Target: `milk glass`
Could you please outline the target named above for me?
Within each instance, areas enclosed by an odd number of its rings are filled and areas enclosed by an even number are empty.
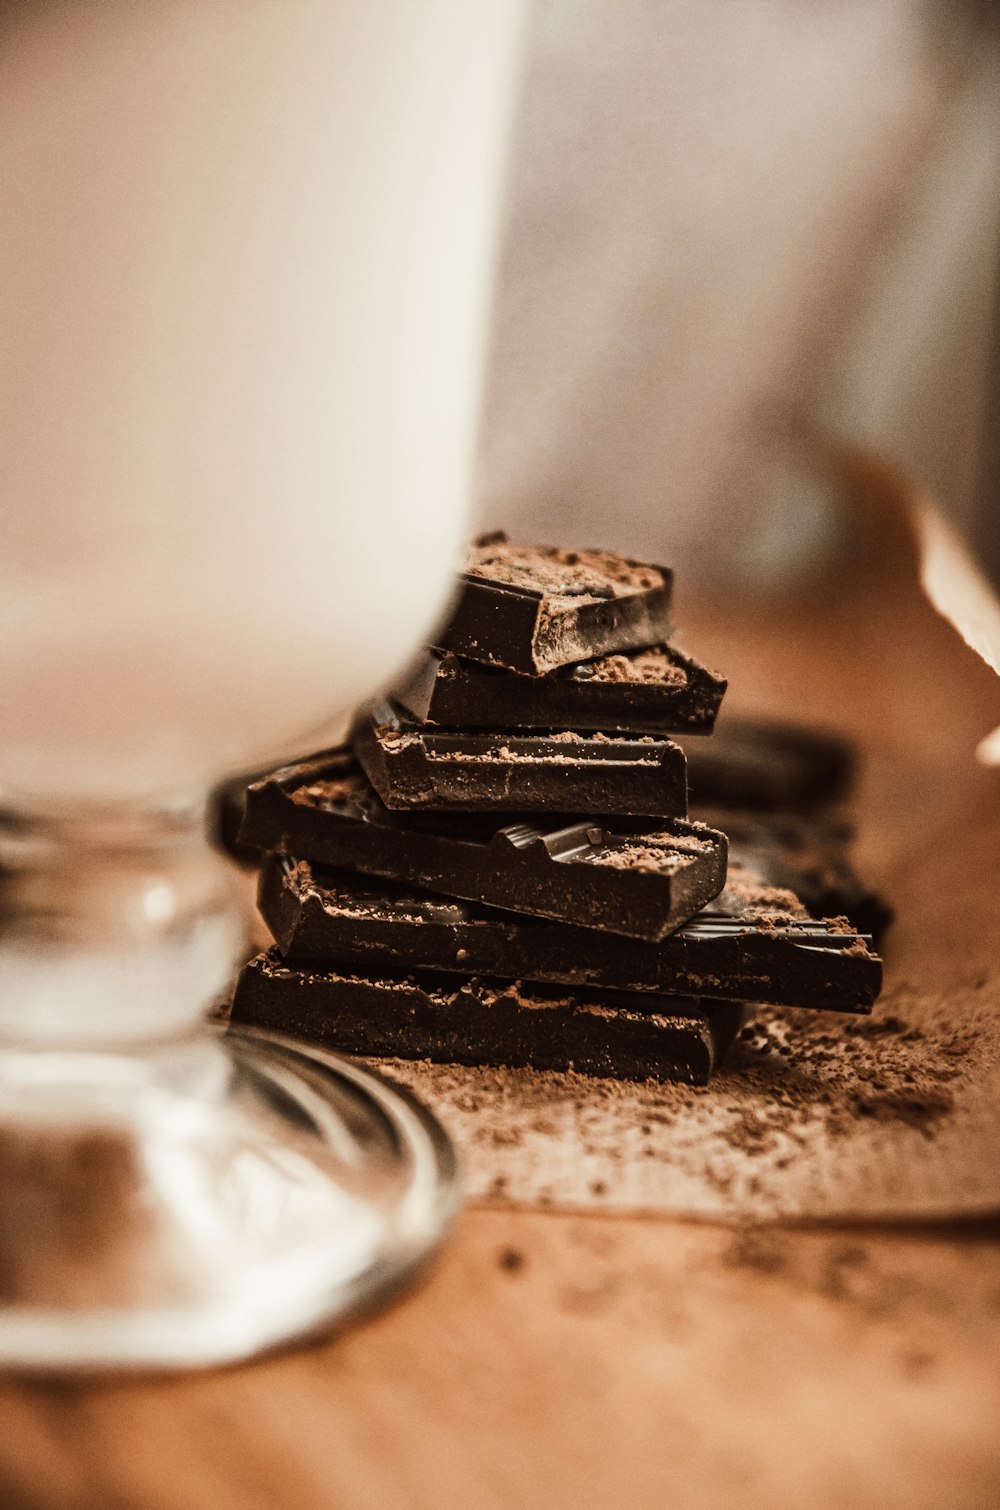
[[[452,1174],[445,1142],[421,1111],[353,1068],[258,1035],[215,1041],[198,1024],[231,970],[241,932],[228,874],[202,838],[205,795],[226,774],[280,754],[393,674],[441,610],[464,528],[521,5],[511,0],[24,0],[0,15],[0,763],[4,897],[0,961],[0,1362],[45,1366],[193,1364],[240,1356],[330,1320],[396,1279],[437,1237],[451,1208]]]

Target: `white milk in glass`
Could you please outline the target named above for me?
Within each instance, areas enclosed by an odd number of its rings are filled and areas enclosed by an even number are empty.
[[[464,527],[519,7],[511,0],[85,0],[5,5],[0,23],[0,489],[4,524],[0,566],[0,785],[5,805],[42,808],[67,801],[143,798],[190,789],[269,753],[349,706],[404,661],[443,604]]]

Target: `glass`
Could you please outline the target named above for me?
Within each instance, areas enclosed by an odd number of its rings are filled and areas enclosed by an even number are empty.
[[[392,674],[439,612],[465,525],[495,228],[521,6],[509,0],[94,0],[81,4],[12,3],[0,18],[0,438],[6,537],[0,567],[0,1210],[0,1364],[170,1367],[235,1359],[331,1320],[395,1282],[438,1238],[454,1202],[454,1173],[443,1137],[410,1101],[356,1067],[263,1035],[215,1037],[201,1026],[241,947],[241,912],[229,872],[205,841],[205,794],[228,772],[280,754]]]

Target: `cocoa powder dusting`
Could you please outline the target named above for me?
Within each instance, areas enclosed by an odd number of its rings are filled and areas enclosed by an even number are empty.
[[[574,679],[613,684],[639,684],[681,688],[688,683],[688,672],[673,660],[664,648],[658,646],[628,654],[612,654],[596,658],[576,668],[572,674]]]
[[[634,562],[608,551],[570,551],[556,547],[516,547],[499,536],[481,537],[471,549],[465,568],[467,575],[526,590],[540,592],[554,600],[565,598],[578,601],[582,597],[613,598],[661,587],[664,577],[656,568]]]
[[[585,861],[610,868],[643,873],[673,874],[685,862],[682,854],[672,853],[667,849],[635,843],[626,843],[619,847],[603,849],[595,854],[582,856]]]
[[[290,794],[292,802],[305,806],[331,804],[356,801],[365,793],[365,785],[359,777],[355,776],[315,782],[308,785],[294,788]]]
[[[487,1194],[502,1174],[502,1199],[587,1207],[597,1180],[613,1191],[616,1209],[651,1209],[764,1219],[842,1211],[841,1188],[854,1210],[872,1199],[881,1179],[895,1185],[890,1155],[911,1168],[919,1147],[932,1146],[962,1107],[961,1089],[985,1052],[981,1028],[966,1021],[962,1002],[942,1003],[931,1021],[915,1022],[893,998],[871,1018],[758,1007],[709,1085],[637,1084],[527,1071],[457,1069],[446,1066],[393,1066],[437,1111],[462,1146],[473,1192]],[[522,1145],[497,1167],[497,1130],[514,1125],[522,1129]]]
[[[780,913],[792,918],[803,918],[809,915],[797,896],[790,890],[766,885],[755,872],[731,860],[727,870],[726,893],[744,909],[759,912]],[[848,923],[845,931],[854,932]]]

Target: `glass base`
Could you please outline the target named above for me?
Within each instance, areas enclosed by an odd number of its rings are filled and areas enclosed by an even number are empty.
[[[218,1038],[202,1031],[152,1048],[0,1049],[0,1367],[46,1371],[192,1368],[233,1362],[320,1331],[375,1303],[402,1283],[439,1242],[455,1210],[457,1185],[452,1148],[436,1121],[406,1093],[351,1062],[271,1033],[241,1030]]]

